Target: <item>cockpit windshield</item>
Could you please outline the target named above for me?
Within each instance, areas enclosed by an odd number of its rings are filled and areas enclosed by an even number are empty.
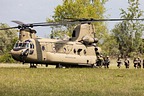
[[[34,49],[34,44],[29,40],[27,40],[23,42],[19,41],[17,41],[14,46],[14,49]]]
[[[27,42],[22,42],[24,43],[17,42],[19,43],[16,43],[14,47],[15,49],[18,48],[29,48],[29,43]]]

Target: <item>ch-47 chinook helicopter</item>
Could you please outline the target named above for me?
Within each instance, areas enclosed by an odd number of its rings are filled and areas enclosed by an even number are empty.
[[[76,20],[70,21],[54,22],[50,23],[42,22],[44,23],[39,23],[25,24],[19,21],[12,21],[19,24],[18,26],[1,29],[0,30],[6,30],[10,29],[17,28],[20,30],[19,33],[19,39],[15,44],[12,50],[11,49],[11,54],[14,59],[23,63],[30,63],[30,68],[36,68],[37,63],[38,64],[42,64],[46,65],[46,68],[49,65],[56,65],[56,68],[67,67],[65,68],[74,67],[81,67],[85,66],[94,67],[96,62],[97,57],[100,53],[100,49],[101,50],[96,44],[98,41],[97,37],[96,39],[95,36],[95,29],[93,25],[90,23],[94,22],[113,21],[133,20],[144,20],[144,19],[78,19]],[[68,40],[61,40],[44,38],[40,38],[36,36],[36,31],[31,27],[44,26],[51,26],[60,25],[64,25],[66,24],[78,24],[74,29],[72,35],[72,37]]]

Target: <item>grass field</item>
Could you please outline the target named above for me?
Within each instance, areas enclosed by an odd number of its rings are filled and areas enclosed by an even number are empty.
[[[47,68],[41,68],[33,69],[18,67],[1,67],[0,70],[0,96],[144,96],[144,70],[142,69],[123,69],[125,68],[119,69],[111,68],[113,69],[84,68],[61,69]]]

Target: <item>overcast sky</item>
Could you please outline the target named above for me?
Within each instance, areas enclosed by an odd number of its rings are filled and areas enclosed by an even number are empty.
[[[10,21],[14,20],[18,20],[21,21],[25,23],[44,22],[46,21],[46,18],[50,18],[54,13],[53,14],[54,9],[57,5],[62,4],[62,0],[0,0],[0,23],[6,23],[11,26],[18,26]],[[108,18],[120,18],[120,8],[126,9],[128,6],[127,1],[129,0],[109,0],[106,4],[105,6],[107,11],[105,14]],[[45,37],[46,35],[50,33],[51,30],[50,27],[39,27],[34,29],[38,30],[37,31],[37,35],[41,37]],[[142,0],[140,0],[140,6],[141,10],[144,10],[144,1]],[[109,24],[108,22],[108,27],[112,28],[113,26],[116,22],[110,22]]]

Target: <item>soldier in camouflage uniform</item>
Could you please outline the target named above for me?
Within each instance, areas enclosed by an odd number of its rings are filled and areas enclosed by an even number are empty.
[[[109,56],[108,56],[104,58],[104,66],[105,68],[109,68],[110,61]]]
[[[100,59],[99,61],[100,56],[97,56],[96,65],[97,68],[99,65]]]
[[[103,66],[104,60],[102,55],[98,56],[97,57],[97,61],[96,62],[97,66],[101,68]]]
[[[117,67],[120,68],[122,63],[121,57],[119,56],[117,60]]]
[[[130,61],[129,60],[127,56],[126,57],[124,61],[125,67],[128,68],[129,68]]]
[[[137,68],[141,68],[141,60],[139,56],[138,58],[138,63]]]
[[[138,60],[135,56],[133,62],[134,63],[134,67],[137,68]]]

